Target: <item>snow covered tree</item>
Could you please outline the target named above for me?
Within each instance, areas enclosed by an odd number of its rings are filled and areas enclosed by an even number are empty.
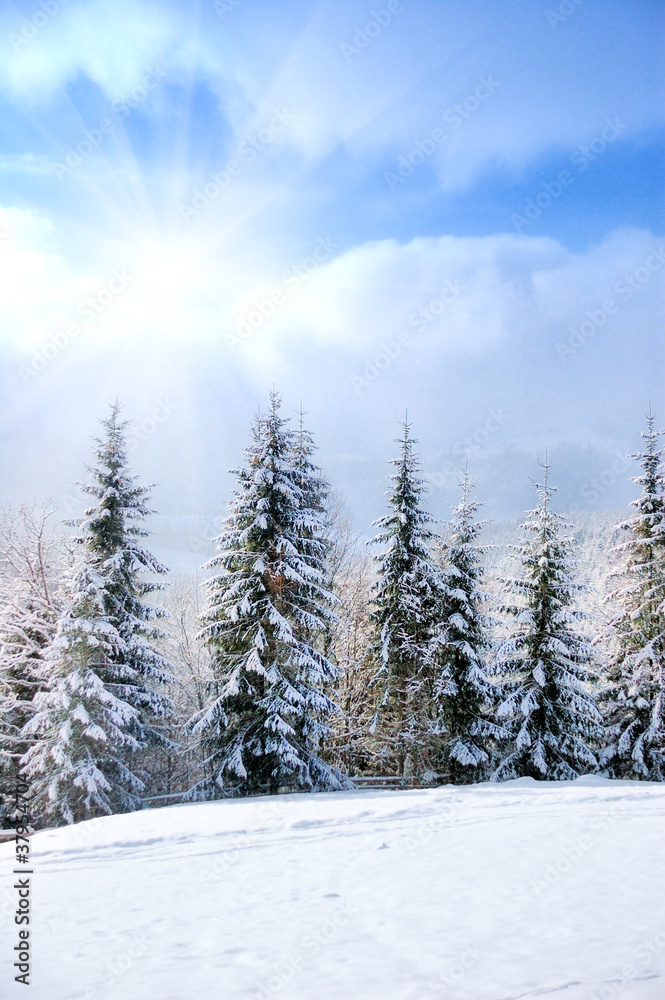
[[[442,735],[442,751],[441,770],[451,775],[453,781],[459,783],[480,780],[490,760],[489,740],[502,736],[503,730],[489,719],[488,710],[495,697],[495,689],[489,678],[488,659],[492,621],[484,609],[491,596],[482,591],[483,570],[481,560],[487,549],[476,542],[484,523],[474,520],[480,503],[471,496],[475,483],[465,471],[460,487],[462,491],[461,501],[451,509],[453,515],[448,536],[442,548],[444,589],[439,613],[441,621],[437,658],[441,672],[435,687],[435,696],[439,706],[439,724]]]
[[[602,761],[613,776],[665,780],[665,481],[662,462],[663,449],[658,447],[658,439],[663,433],[655,430],[655,417],[651,410],[647,416],[647,431],[642,434],[647,446],[643,453],[632,456],[641,464],[642,474],[632,481],[643,489],[641,497],[631,503],[637,514],[618,527],[630,533],[630,538],[616,549],[626,558],[623,569],[624,587],[612,596],[618,600],[621,610],[612,623],[617,649],[610,668],[608,689],[606,693],[609,745],[603,750]]]
[[[156,645],[165,635],[159,622],[167,613],[144,599],[163,585],[142,578],[145,571],[156,576],[167,572],[139,542],[148,534],[141,524],[151,512],[148,506],[149,488],[139,485],[128,469],[125,447],[125,423],[119,419],[120,406],[113,404],[109,418],[100,422],[106,434],[96,441],[97,466],[91,470],[93,483],[81,488],[98,502],[84,513],[75,542],[78,551],[77,580],[71,600],[58,625],[57,654],[47,700],[40,704],[39,716],[27,731],[39,740],[39,751],[31,752],[26,761],[34,781],[42,780],[49,789],[79,788],[80,773],[61,749],[72,727],[83,726],[85,756],[98,743],[103,753],[96,765],[101,774],[103,762],[109,760],[113,773],[104,776],[110,787],[101,784],[89,800],[90,809],[122,811],[139,807],[144,781],[135,772],[138,752],[156,744],[167,745],[158,722],[172,711],[170,701],[155,689],[171,680],[170,665]],[[108,706],[108,726],[96,717],[94,706],[69,697],[72,690]],[[60,817],[81,815],[65,801]],[[68,722],[62,718],[69,705],[79,713]],[[100,637],[105,634],[112,638],[97,651]],[[83,717],[87,711],[92,721],[88,729]]]
[[[298,427],[292,439],[294,480],[300,491],[299,506],[306,517],[300,521],[299,531],[304,543],[309,546],[308,554],[316,557],[320,569],[325,573],[320,582],[328,592],[331,602],[328,607],[338,602],[332,595],[332,571],[331,558],[333,543],[330,536],[332,525],[332,512],[330,504],[331,489],[320,468],[312,461],[317,450],[312,434],[304,424],[305,414],[301,405],[298,415]],[[320,641],[320,646],[325,649],[330,631],[336,619],[334,613],[323,616],[323,630],[317,622],[313,627],[313,637]]]
[[[494,777],[499,780],[522,776],[551,780],[573,779],[597,764],[591,745],[597,737],[601,717],[592,694],[591,649],[578,629],[583,614],[572,606],[579,587],[573,580],[572,541],[562,533],[569,527],[551,508],[550,502],[554,489],[549,486],[549,465],[544,463],[544,485],[534,484],[539,503],[521,526],[527,538],[516,550],[523,569],[523,578],[506,581],[521,603],[505,608],[516,620],[511,636],[500,645],[496,656],[505,696],[498,709],[497,716],[511,734],[510,749],[496,770]]]
[[[312,790],[341,788],[344,781],[320,758],[323,742],[329,730],[325,719],[337,708],[323,690],[336,678],[337,670],[316,643],[331,618],[334,598],[325,586],[327,549],[322,505],[325,491],[319,470],[311,463],[311,440],[302,432],[296,435],[280,415],[281,397],[272,391],[268,415],[255,417],[245,466],[235,472],[238,486],[229,504],[230,512],[224,531],[217,540],[218,554],[207,566],[218,571],[208,582],[208,608],[202,619],[202,634],[213,650],[215,677],[208,706],[191,720],[193,732],[202,743],[207,777],[191,790],[194,797],[275,792],[282,786]]]
[[[316,448],[313,436],[304,423],[305,413],[301,407],[298,416],[298,429],[292,436],[293,466],[296,481],[301,491],[300,504],[313,518],[312,524],[308,526],[303,524],[301,530],[319,538],[321,546],[318,550],[320,555],[326,555],[323,564],[327,566],[327,544],[324,528],[330,524],[330,511],[329,506],[330,486],[324,477],[321,470],[313,461]],[[273,399],[277,403],[277,396]]]
[[[24,506],[17,510],[5,510],[0,525],[0,772],[7,795],[0,793],[0,821],[12,826],[12,803],[22,755],[28,750],[29,739],[20,733],[33,714],[35,696],[46,684],[45,654],[53,638],[58,610],[56,584],[60,556],[51,525],[54,509],[47,505],[40,510]]]
[[[381,743],[384,767],[394,770],[402,777],[422,774],[432,768],[439,741],[434,715],[436,696],[446,690],[436,664],[440,621],[437,615],[441,604],[443,584],[441,570],[430,560],[429,547],[435,535],[429,527],[434,520],[420,505],[425,486],[418,476],[418,462],[413,451],[414,440],[409,435],[409,425],[405,421],[400,446],[400,456],[391,463],[397,472],[389,477],[393,485],[386,493],[391,512],[374,523],[380,531],[371,543],[385,546],[383,552],[375,557],[378,565],[378,578],[373,589],[374,656],[377,667],[373,683],[379,692],[378,706],[372,726]]]
[[[136,752],[143,746],[132,734],[132,730],[140,730],[140,711],[122,698],[134,677],[123,665],[128,652],[107,611],[108,596],[105,577],[99,570],[82,562],[70,582],[70,603],[59,620],[56,636],[46,656],[49,673],[49,689],[35,696],[36,713],[25,725],[23,734],[38,738],[23,758],[23,772],[30,780],[33,803],[37,815],[44,821],[71,823],[97,816],[135,809],[144,783],[128,769],[123,759],[127,751]]]

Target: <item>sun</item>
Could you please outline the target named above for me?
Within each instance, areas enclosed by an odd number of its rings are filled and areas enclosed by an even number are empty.
[[[136,307],[142,306],[150,318],[168,319],[174,313],[179,313],[183,305],[206,283],[210,262],[204,262],[194,246],[182,243],[150,240],[139,246],[134,253],[134,276],[133,293]]]
[[[190,245],[164,242],[151,241],[139,247],[136,253],[135,268],[137,273],[136,278],[146,289],[146,294],[158,294],[167,297],[178,297],[189,292],[199,284],[203,276],[202,263],[195,248]]]

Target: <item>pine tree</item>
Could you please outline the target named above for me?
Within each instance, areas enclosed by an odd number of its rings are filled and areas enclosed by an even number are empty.
[[[125,447],[125,423],[119,419],[120,406],[113,404],[109,418],[100,422],[106,434],[96,441],[97,466],[91,470],[93,483],[81,488],[98,502],[86,511],[76,538],[79,560],[73,597],[58,624],[58,642],[48,697],[41,701],[39,719],[26,730],[39,739],[39,748],[25,758],[32,776],[50,789],[62,789],[73,784],[73,801],[80,803],[75,762],[78,746],[71,760],[59,747],[77,720],[82,723],[83,710],[67,722],[63,716],[70,704],[76,708],[79,703],[70,693],[75,690],[107,707],[107,725],[96,716],[93,703],[81,703],[90,716],[93,736],[87,733],[84,757],[98,741],[101,754],[96,766],[108,784],[99,783],[97,795],[90,789],[89,809],[123,811],[140,807],[139,793],[144,789],[143,776],[136,774],[137,753],[149,747],[168,743],[159,728],[159,720],[171,712],[171,701],[155,689],[171,680],[170,665],[155,645],[166,635],[158,621],[167,615],[163,609],[144,600],[163,585],[142,579],[145,571],[159,576],[167,571],[139,542],[149,533],[140,525],[151,512],[148,505],[149,489],[138,484],[128,468]],[[65,795],[60,817],[81,815]],[[113,638],[97,652],[96,640],[106,633]],[[103,774],[104,761],[110,761],[111,773]]]
[[[623,573],[625,584],[619,593],[610,595],[618,599],[622,611],[612,623],[617,649],[610,671],[610,680],[606,694],[609,744],[603,752],[602,761],[613,776],[661,780],[665,779],[665,480],[662,463],[663,449],[658,447],[658,439],[663,433],[655,430],[655,415],[650,411],[647,416],[647,431],[641,434],[647,444],[643,453],[632,456],[641,464],[642,474],[632,481],[643,489],[640,498],[632,502],[637,514],[618,527],[630,533],[630,538],[616,549],[626,558]]]
[[[107,613],[107,581],[97,569],[81,561],[69,585],[70,601],[58,624],[57,632],[46,658],[49,669],[49,689],[35,696],[36,713],[24,727],[24,734],[39,737],[23,758],[23,772],[30,780],[34,808],[41,820],[70,823],[96,816],[135,809],[144,784],[127,767],[123,760],[126,751],[137,752],[142,746],[131,732],[140,729],[140,712],[116,694],[124,695],[128,674],[119,664],[127,655],[127,649]]]
[[[435,521],[420,505],[425,486],[418,476],[419,465],[412,449],[416,441],[409,436],[409,424],[405,421],[400,446],[400,457],[391,463],[397,472],[389,477],[393,485],[386,493],[391,512],[374,523],[379,532],[371,544],[384,545],[384,551],[376,557],[379,574],[374,589],[373,625],[375,630],[374,657],[378,665],[373,684],[379,691],[378,706],[372,727],[381,741],[384,766],[394,770],[403,778],[431,771],[439,742],[435,721],[435,696],[450,691],[438,673],[435,654],[438,647],[438,615],[443,586],[441,573],[430,559],[429,548],[435,534],[428,526]]]
[[[192,728],[204,751],[207,778],[192,790],[194,797],[275,792],[282,786],[311,790],[341,788],[342,780],[319,757],[328,729],[325,719],[337,708],[323,690],[338,673],[316,643],[332,616],[333,595],[325,588],[327,547],[322,506],[326,488],[311,461],[311,439],[302,432],[295,435],[279,412],[282,399],[273,391],[268,415],[256,417],[244,467],[235,471],[238,487],[232,498],[225,530],[217,540],[218,554],[207,566],[219,571],[208,583],[208,609],[202,617],[202,635],[213,649],[215,678],[208,707],[192,719]]]
[[[497,662],[506,696],[498,708],[498,719],[504,722],[512,737],[509,751],[497,768],[494,777],[500,780],[521,776],[550,780],[573,779],[598,763],[590,746],[596,737],[601,717],[589,688],[593,679],[589,668],[591,657],[590,647],[578,630],[582,614],[571,605],[579,588],[572,578],[571,539],[562,533],[569,527],[551,508],[550,502],[554,489],[549,486],[549,465],[544,463],[544,485],[534,484],[539,505],[529,512],[521,529],[527,533],[525,541],[516,548],[524,573],[522,579],[506,581],[521,602],[505,609],[516,619],[512,635],[498,647]]]
[[[447,540],[443,546],[444,574],[443,598],[440,611],[441,627],[437,658],[441,671],[436,691],[443,750],[441,768],[457,783],[480,780],[490,760],[490,741],[503,735],[504,731],[489,719],[488,710],[495,698],[495,689],[489,678],[488,658],[492,620],[484,609],[491,597],[482,591],[483,568],[480,561],[488,549],[476,542],[484,523],[474,521],[480,503],[470,495],[475,484],[466,470],[460,485],[462,492],[461,502],[452,508],[453,515]]]

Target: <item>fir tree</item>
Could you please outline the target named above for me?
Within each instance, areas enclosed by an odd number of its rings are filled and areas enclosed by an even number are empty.
[[[217,540],[218,554],[207,566],[219,571],[208,583],[208,609],[203,616],[202,634],[213,650],[215,678],[208,707],[194,718],[191,726],[203,749],[208,777],[192,790],[194,797],[275,792],[282,786],[311,790],[341,788],[341,779],[319,757],[328,729],[325,718],[336,708],[323,689],[336,678],[336,669],[316,644],[333,614],[334,597],[325,587],[327,546],[324,538],[323,499],[326,493],[319,471],[311,462],[312,440],[302,432],[296,435],[279,413],[281,398],[273,391],[268,416],[255,418],[245,467],[235,471],[238,487],[232,498],[225,530]]]
[[[164,583],[143,579],[145,572],[156,577],[168,572],[140,542],[150,534],[141,524],[154,512],[150,507],[150,488],[139,484],[129,470],[125,448],[125,430],[129,421],[120,421],[120,405],[112,405],[109,418],[100,422],[107,435],[97,441],[96,457],[99,465],[91,470],[93,483],[82,485],[83,491],[98,502],[88,509],[80,525],[77,539],[90,565],[101,568],[105,582],[105,608],[123,643],[120,661],[129,674],[124,698],[141,713],[135,738],[144,745],[162,741],[155,722],[171,713],[170,700],[154,690],[154,685],[163,686],[171,680],[171,666],[155,645],[166,635],[159,622],[168,616],[164,609],[145,600],[150,595],[164,588]]]
[[[127,767],[123,760],[125,753],[139,750],[142,746],[132,734],[132,730],[140,730],[140,712],[123,699],[130,676],[120,664],[127,656],[127,651],[106,610],[107,600],[106,578],[97,570],[83,561],[71,579],[69,605],[59,621],[56,636],[46,656],[49,672],[49,689],[35,696],[36,713],[25,726],[23,733],[39,737],[23,759],[23,773],[29,778],[34,807],[42,820],[70,823],[96,816],[135,809],[143,784]]]
[[[484,523],[474,521],[480,503],[470,495],[475,484],[466,471],[460,486],[462,493],[461,501],[451,509],[453,515],[448,538],[443,546],[444,574],[443,597],[440,610],[441,625],[437,656],[441,673],[434,692],[437,698],[443,751],[441,769],[449,773],[453,781],[458,783],[479,780],[490,761],[489,741],[505,732],[488,718],[488,709],[495,697],[494,687],[489,678],[488,658],[492,620],[484,609],[491,596],[482,591],[483,570],[480,559],[489,550],[476,542]]]
[[[313,461],[316,448],[312,434],[304,424],[305,413],[301,407],[298,416],[298,429],[292,440],[294,476],[301,491],[300,504],[303,509],[309,512],[309,516],[314,515],[314,522],[310,527],[304,526],[302,530],[311,532],[312,536],[323,540],[319,555],[328,556],[325,550],[329,547],[324,530],[329,527],[330,512],[328,503],[330,492],[330,486],[322,475],[322,471]]]
[[[77,769],[61,748],[62,739],[76,720],[62,720],[68,706],[79,704],[70,694],[75,690],[109,707],[108,726],[95,716],[94,706],[90,705],[93,736],[86,734],[84,760],[97,742],[103,752],[96,766],[101,774],[105,761],[110,761],[111,773],[103,775],[109,787],[99,782],[99,797],[90,790],[89,809],[123,811],[140,807],[139,793],[144,789],[143,777],[135,773],[137,752],[150,746],[169,744],[159,729],[159,720],[171,712],[171,701],[154,688],[171,680],[170,665],[156,646],[165,633],[159,622],[167,613],[144,599],[163,585],[141,578],[145,571],[159,576],[167,571],[139,542],[148,534],[141,524],[151,512],[148,505],[149,489],[138,484],[128,468],[124,442],[127,423],[119,420],[120,408],[116,402],[108,419],[101,421],[106,435],[96,441],[97,466],[91,470],[93,483],[81,488],[98,502],[85,511],[76,540],[80,563],[75,593],[58,626],[57,654],[47,700],[42,701],[39,719],[27,730],[41,741],[39,752],[30,753],[26,761],[35,780],[40,773],[44,788],[60,789],[74,785],[72,794],[79,807]],[[60,817],[82,815],[65,801]],[[97,652],[96,640],[105,633],[113,638]],[[77,718],[79,723],[85,712],[81,709]]]
[[[435,535],[429,527],[434,520],[420,505],[425,486],[418,476],[418,463],[413,451],[414,440],[409,435],[409,425],[405,421],[400,446],[400,457],[391,463],[397,472],[389,477],[393,485],[386,493],[391,512],[374,523],[380,529],[372,544],[384,545],[384,551],[376,557],[379,574],[374,590],[373,622],[375,630],[374,656],[378,664],[373,684],[379,691],[378,706],[372,727],[383,746],[384,766],[394,769],[403,777],[431,771],[439,740],[434,717],[435,696],[451,691],[437,671],[436,654],[439,633],[437,617],[441,602],[443,582],[440,571],[429,558],[429,546]]]
[[[630,533],[630,538],[617,548],[625,558],[623,573],[625,586],[612,597],[618,598],[622,611],[612,622],[617,648],[610,670],[610,679],[606,696],[610,743],[603,752],[602,761],[613,776],[661,780],[665,779],[665,484],[662,461],[663,449],[658,448],[658,439],[663,433],[655,430],[655,416],[650,411],[647,417],[647,431],[641,434],[647,444],[643,453],[632,456],[641,464],[642,474],[632,481],[643,489],[640,498],[632,503],[637,514],[618,527]]]
[[[11,826],[13,790],[16,786],[22,756],[27,752],[31,741],[24,731],[25,724],[32,718],[35,708],[35,698],[46,688],[48,665],[45,658],[55,631],[56,612],[54,606],[41,595],[33,593],[17,581],[2,606],[0,613],[0,772],[3,776],[2,785],[7,788],[7,796],[0,792],[0,821]]]
[[[498,708],[498,717],[511,733],[511,748],[496,770],[494,777],[501,780],[521,776],[551,780],[572,779],[597,764],[591,745],[598,733],[600,715],[590,690],[592,678],[589,668],[591,657],[590,647],[578,630],[582,613],[571,606],[579,587],[572,579],[571,539],[562,533],[569,527],[550,507],[553,490],[549,485],[549,465],[544,463],[544,485],[534,484],[539,502],[521,527],[528,536],[516,549],[525,573],[521,579],[506,581],[521,600],[519,606],[512,605],[506,609],[516,620],[512,635],[498,647],[497,662],[506,696]]]
[[[330,538],[331,521],[330,498],[330,486],[323,476],[322,471],[313,461],[316,449],[312,433],[304,425],[305,414],[301,406],[298,416],[298,428],[292,439],[294,481],[300,490],[299,503],[302,519],[298,530],[310,557],[314,556],[324,574],[320,581],[328,592],[330,606],[339,601],[331,596],[333,592],[330,561],[332,546]],[[335,614],[323,614],[322,626],[317,622],[313,627],[312,638],[320,642],[321,648],[325,650],[329,643],[329,634],[336,620]]]

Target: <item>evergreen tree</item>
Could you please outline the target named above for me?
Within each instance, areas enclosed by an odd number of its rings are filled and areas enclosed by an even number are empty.
[[[54,576],[58,556],[48,522],[54,511],[46,507],[40,512],[25,506],[17,511],[6,511],[0,530],[0,772],[6,793],[0,792],[0,819],[5,825],[13,826],[13,790],[17,784],[21,758],[31,743],[21,731],[33,714],[35,696],[45,688],[47,672],[45,655],[54,635],[57,616],[57,599]]]
[[[617,548],[625,557],[623,572],[625,585],[616,596],[622,610],[612,623],[616,638],[617,652],[611,665],[608,689],[606,693],[609,743],[601,757],[613,776],[661,780],[665,779],[665,482],[662,463],[663,449],[658,447],[658,438],[664,433],[654,430],[655,416],[650,411],[647,417],[647,431],[642,434],[646,444],[645,452],[632,456],[641,464],[642,474],[632,481],[643,489],[640,498],[632,503],[637,514],[618,527],[630,533],[630,538]]]
[[[309,531],[313,537],[320,539],[319,555],[324,557],[322,564],[326,565],[329,543],[324,529],[329,527],[330,518],[329,503],[330,487],[324,477],[321,470],[313,461],[316,448],[312,434],[304,424],[305,413],[301,407],[298,416],[298,431],[293,435],[292,442],[294,475],[301,492],[300,501],[301,508],[314,518],[311,526],[303,525],[301,530],[305,532]]]
[[[323,690],[338,673],[316,643],[332,616],[333,595],[325,587],[327,546],[324,537],[323,500],[326,491],[319,470],[311,463],[312,443],[306,433],[294,434],[279,413],[281,398],[273,391],[267,417],[256,416],[252,429],[252,442],[246,452],[246,466],[235,471],[238,487],[232,498],[225,530],[217,540],[218,554],[207,566],[219,571],[208,583],[208,609],[202,617],[202,634],[213,650],[215,678],[208,707],[192,719],[192,728],[204,751],[207,777],[192,790],[194,797],[275,792],[282,786],[311,790],[342,788],[342,779],[319,757],[328,729],[325,718],[337,708]]]
[[[493,622],[484,609],[491,596],[482,591],[483,570],[480,559],[489,550],[476,542],[484,523],[474,521],[480,503],[470,495],[475,484],[466,471],[460,486],[462,493],[461,501],[451,509],[453,515],[448,538],[443,547],[444,573],[443,598],[440,611],[441,625],[439,646],[437,656],[441,671],[436,690],[443,750],[441,769],[450,774],[454,782],[461,783],[480,779],[490,760],[489,740],[505,733],[488,718],[488,709],[495,697],[495,689],[488,676],[489,631]]]
[[[421,774],[432,769],[439,742],[435,718],[435,698],[451,691],[437,669],[436,655],[440,642],[439,614],[443,584],[440,570],[430,560],[429,547],[434,535],[429,526],[434,520],[420,505],[425,486],[418,476],[419,465],[413,451],[414,440],[409,435],[409,425],[405,421],[400,446],[400,457],[391,463],[397,472],[389,477],[393,485],[386,493],[391,512],[374,523],[379,531],[372,544],[384,545],[384,551],[376,557],[379,573],[374,589],[374,608],[372,617],[375,630],[374,657],[378,664],[373,684],[379,691],[378,706],[372,727],[381,741],[384,766],[395,770],[402,777]]]
[[[123,760],[126,751],[138,751],[142,745],[132,734],[132,730],[140,730],[140,713],[114,692],[124,695],[129,676],[120,664],[127,656],[127,649],[107,613],[107,581],[98,570],[82,561],[69,584],[70,601],[59,621],[56,635],[46,657],[49,674],[49,689],[35,696],[36,713],[24,727],[24,734],[39,737],[23,758],[23,772],[30,780],[34,808],[41,820],[72,823],[94,816],[135,809],[143,784],[127,767]]]
[[[120,408],[116,402],[108,419],[101,421],[106,435],[96,441],[97,466],[91,470],[93,483],[81,488],[98,502],[84,513],[76,540],[79,558],[74,594],[58,625],[58,638],[48,696],[41,703],[39,716],[27,731],[39,738],[38,748],[25,759],[32,775],[50,789],[74,788],[66,797],[59,816],[82,816],[78,762],[85,769],[94,745],[100,744],[100,758],[95,765],[109,786],[100,781],[97,793],[90,787],[89,810],[123,811],[140,807],[139,793],[144,789],[143,776],[136,774],[137,753],[151,746],[169,743],[159,730],[159,720],[171,712],[171,702],[154,688],[171,680],[170,665],[155,645],[166,635],[158,621],[166,616],[166,611],[144,599],[163,585],[142,578],[144,571],[157,575],[167,572],[139,542],[148,534],[141,524],[151,512],[148,505],[149,489],[138,484],[128,468],[124,442],[127,423],[119,420]],[[77,745],[70,759],[60,748],[73,726],[78,734],[77,721],[83,726],[85,752]],[[106,724],[93,705],[95,698],[107,713]],[[112,638],[97,651],[96,641],[105,634]],[[71,694],[75,689],[83,699],[83,709]],[[79,715],[64,720],[69,705]],[[90,731],[82,720],[86,711],[92,721]],[[105,762],[109,762],[110,772],[104,775]]]
[[[316,449],[312,433],[304,425],[305,414],[301,406],[298,416],[298,428],[292,439],[292,457],[294,480],[300,491],[299,504],[302,519],[298,530],[310,556],[314,556],[324,574],[320,582],[329,593],[330,605],[338,603],[337,598],[332,598],[333,588],[330,560],[332,545],[330,534],[331,527],[330,486],[323,476],[322,471],[313,461]],[[329,635],[336,619],[335,614],[323,614],[322,624],[314,623],[311,636],[325,651],[328,644]]]
[[[520,602],[505,609],[516,619],[512,635],[498,647],[497,661],[506,696],[498,708],[498,717],[511,733],[511,748],[496,770],[495,779],[505,779],[522,776],[551,780],[572,779],[597,764],[590,745],[596,737],[601,718],[590,690],[592,678],[589,668],[591,657],[590,647],[578,631],[582,614],[571,605],[579,588],[572,580],[571,539],[562,533],[569,526],[551,509],[550,502],[554,489],[548,485],[549,465],[544,465],[544,485],[534,484],[539,502],[521,527],[528,536],[516,549],[525,573],[521,579],[507,581]]]
[[[0,791],[0,819],[5,825],[12,826],[12,800],[20,769],[20,760],[31,744],[23,729],[35,711],[35,697],[45,688],[48,667],[45,657],[55,630],[55,608],[39,594],[32,593],[21,583],[16,580],[10,592],[0,609],[0,772],[6,793]]]

